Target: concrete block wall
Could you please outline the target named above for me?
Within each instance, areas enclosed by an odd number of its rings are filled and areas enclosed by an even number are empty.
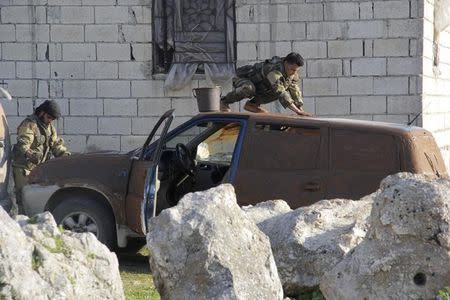
[[[298,51],[307,61],[302,71],[302,88],[306,110],[321,116],[334,116],[359,119],[394,122],[406,124],[421,110],[420,77],[422,65],[421,58],[421,44],[422,28],[420,0],[370,1],[260,0],[237,0],[237,27],[238,65],[259,61],[274,55],[284,55],[291,51]],[[283,112],[277,103],[268,106],[273,110]]]
[[[433,60],[433,45],[434,39],[433,35],[434,23],[434,0],[424,0],[424,28],[423,51],[423,84],[422,88],[423,98],[423,127],[432,131],[438,144],[442,151],[447,166],[450,166],[450,71],[450,27],[445,31],[440,33],[439,56],[439,64],[435,66]]]
[[[19,122],[47,97],[60,102],[64,116],[57,124],[58,130],[73,151],[81,152],[99,149],[128,150],[141,145],[161,113],[170,108],[175,108],[177,117],[174,126],[184,122],[197,112],[191,89],[208,85],[203,76],[196,76],[191,85],[180,91],[166,91],[163,86],[165,74],[152,75],[152,51],[151,0],[0,0],[0,85],[7,87],[15,97],[12,102],[3,103],[13,133]],[[447,57],[450,43],[446,32],[441,39],[441,74],[438,80],[426,62],[430,57],[430,29],[432,18],[432,0],[361,0],[357,1],[281,0],[236,0],[236,40],[238,66],[294,51],[301,53],[307,61],[302,71],[302,86],[306,110],[320,116],[341,117],[406,123],[424,109],[423,124],[438,135],[440,146],[446,147],[446,119],[450,106],[445,99],[445,82],[449,77]],[[287,112],[275,103],[267,106],[274,111]],[[236,110],[242,109],[243,103],[233,105]],[[415,124],[422,125],[422,118],[418,118]],[[224,93],[231,88],[226,85]],[[433,86],[430,92],[426,86]]]
[[[180,91],[170,92],[164,90],[164,76],[152,76],[152,39],[151,0],[40,0],[36,1],[16,0],[0,0],[0,85],[9,89],[14,98],[11,102],[1,101],[7,113],[13,142],[16,138],[16,128],[25,117],[33,112],[33,108],[49,98],[56,100],[61,106],[63,117],[56,123],[58,131],[73,152],[82,152],[104,149],[127,151],[141,146],[161,114],[171,108],[176,108],[176,125],[190,118],[195,112],[191,88],[206,86],[203,77],[195,78],[191,85]]]

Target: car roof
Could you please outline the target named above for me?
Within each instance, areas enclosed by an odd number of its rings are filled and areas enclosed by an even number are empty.
[[[420,127],[410,125],[384,122],[373,121],[352,119],[317,117],[307,117],[292,115],[288,115],[277,113],[258,113],[236,112],[205,112],[197,115],[193,118],[214,117],[227,117],[244,118],[258,122],[264,122],[286,124],[298,123],[299,125],[318,126],[316,127],[324,126],[343,129],[362,131],[376,131],[382,133],[388,133],[396,135],[407,135],[428,134],[428,131]]]

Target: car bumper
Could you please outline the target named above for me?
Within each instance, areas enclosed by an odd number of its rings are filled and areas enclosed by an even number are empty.
[[[47,186],[43,186],[35,184],[31,184],[23,187],[22,191],[22,195],[24,210],[26,215],[31,216],[43,212],[50,198],[59,188],[59,187],[55,185]]]

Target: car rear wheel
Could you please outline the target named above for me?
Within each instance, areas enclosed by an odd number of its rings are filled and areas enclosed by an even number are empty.
[[[90,232],[94,234],[101,243],[105,244],[110,249],[114,249],[116,244],[115,231],[115,223],[112,214],[106,206],[92,198],[80,196],[76,198],[69,198],[65,199],[54,209],[52,213],[58,225],[60,225],[66,230],[77,232]]]

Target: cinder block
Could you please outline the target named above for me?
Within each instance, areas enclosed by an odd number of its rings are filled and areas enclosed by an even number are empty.
[[[88,42],[118,42],[119,38],[118,30],[118,26],[116,25],[86,25],[85,30],[85,41]]]
[[[112,6],[117,4],[117,1],[115,0],[82,0],[82,6]]]
[[[85,62],[85,75],[86,79],[117,79],[118,77],[118,63],[114,62]]]
[[[339,95],[369,95],[373,94],[373,77],[360,77],[362,78],[354,77],[350,78],[338,78],[338,89]]]
[[[89,6],[65,6],[61,7],[61,23],[66,24],[81,24],[94,23],[94,8]]]
[[[97,132],[97,117],[65,117],[64,120],[64,124],[65,134],[96,134]]]
[[[51,76],[52,78],[61,79],[84,79],[84,66],[83,62],[52,62],[50,68],[51,66]]]
[[[3,79],[14,79],[16,75],[16,71],[15,64],[14,62],[0,62],[0,78]]]
[[[37,89],[36,85],[34,85],[32,80],[6,80],[3,82],[7,84],[8,91],[15,97],[32,97],[36,95],[36,91]]]
[[[354,20],[359,18],[359,2],[352,3],[354,2],[329,2],[324,4],[324,20]]]
[[[87,137],[86,150],[88,152],[93,152],[103,150],[121,151],[120,150],[120,136],[110,135],[91,135]]]
[[[139,147],[142,147],[145,142],[147,138],[147,135],[135,136],[137,135],[133,135],[129,136],[121,136],[121,151],[126,152],[136,149]]]
[[[289,5],[289,21],[320,21],[324,20],[323,9],[323,5],[320,3],[309,3],[307,4],[293,4]]]
[[[82,25],[51,25],[50,28],[50,38],[52,42],[83,42],[84,40],[84,29]]]
[[[307,28],[307,40],[326,40],[347,39],[348,37],[348,30],[349,30],[347,22],[309,22]]]
[[[359,57],[363,55],[363,44],[362,40],[349,40],[345,41],[328,41],[328,57],[333,58],[348,57],[350,58]]]
[[[159,118],[160,117],[148,117],[144,118],[142,117],[138,117],[136,118],[132,118],[132,134],[135,135],[139,135],[139,134],[148,136],[153,128],[156,124]],[[174,121],[178,119],[176,117]]]
[[[358,58],[351,60],[351,74],[354,76],[361,76],[382,75],[386,75],[386,58]]]
[[[47,23],[52,24],[60,24],[61,22],[61,6],[50,6],[48,7],[47,8]]]
[[[269,40],[276,41],[281,41],[304,40],[306,37],[306,24],[302,22],[293,22],[291,23],[273,23],[269,26],[271,26],[271,39]]]
[[[132,43],[130,47],[130,53],[136,62],[137,61],[151,61],[152,59],[152,45],[148,43],[139,44],[135,43]]]
[[[397,37],[408,37],[415,38],[419,36],[421,32],[421,19],[406,19],[402,20],[388,20],[388,37],[396,38]]]
[[[86,145],[86,136],[82,135],[64,135],[60,136],[62,137],[66,146],[72,154],[73,153],[82,153],[85,151]]]
[[[172,99],[172,106],[175,110],[175,114],[178,116],[192,116],[198,114],[198,108],[196,99],[190,98],[180,98],[176,99]]]
[[[129,14],[128,7],[124,6],[108,6],[104,7],[100,6],[94,7],[95,11],[95,21],[98,25],[99,24],[105,23],[112,24],[129,23],[128,22],[130,18]]]
[[[410,8],[410,2],[405,0],[399,1],[374,1],[374,19],[396,19],[409,18]]]
[[[63,6],[67,5],[72,6],[78,6],[82,4],[81,1],[82,0],[48,0],[48,5],[51,6]]]
[[[387,63],[387,67],[388,75],[419,75],[421,71],[422,65],[422,61],[420,58],[416,57],[409,57],[407,58],[388,58]]]
[[[69,105],[70,109],[70,115],[73,116],[102,116],[103,114],[103,104],[102,100],[94,99],[84,99],[72,98],[74,99],[70,99]]]
[[[342,60],[336,59],[332,59],[330,60],[311,60],[307,61],[307,77],[333,77],[342,76]]]
[[[1,41],[4,42],[12,42],[16,41],[15,30],[15,26],[13,25],[9,25],[1,24],[0,27],[0,33]]]
[[[364,53],[364,57],[373,57],[373,40],[364,40],[363,43]]]
[[[292,52],[292,44],[289,40],[289,42],[274,42],[274,47],[275,51],[274,55],[282,57],[286,56],[288,53]]]
[[[107,80],[103,80],[105,81],[97,81],[98,91],[98,96],[100,97],[117,98],[125,98],[130,96],[130,81]]]
[[[17,24],[16,27],[16,31],[17,41],[22,42],[48,42],[49,40],[49,25],[33,25],[25,24],[27,25]]]
[[[408,56],[409,52],[409,39],[377,39],[373,41],[374,45],[374,49],[373,54],[375,57],[396,56]]]
[[[19,98],[18,101],[18,112],[20,116],[24,116],[29,115],[33,113],[33,104],[31,98]]]
[[[131,96],[133,97],[146,98],[154,98],[152,97],[159,98],[164,97],[164,81],[162,80],[138,80],[140,81],[135,80],[137,81],[131,81]]]
[[[104,114],[107,116],[136,116],[137,114],[137,100],[135,99],[104,99]]]
[[[99,118],[99,133],[104,134],[122,134],[127,135],[131,134],[131,118],[125,117],[101,117],[103,118]]]
[[[381,77],[379,78],[374,78],[374,95],[395,95],[408,94],[408,77]]]
[[[24,6],[2,6],[0,13],[2,23],[11,23],[15,24],[24,23],[32,23],[32,21],[30,17],[31,15],[31,11],[32,7]]]
[[[413,96],[387,96],[387,112],[390,114],[400,114],[402,113],[415,114],[419,113],[422,109],[422,102],[420,96],[417,95]]]
[[[385,21],[353,21],[348,23],[348,38],[384,38],[387,34],[387,27]]]
[[[138,100],[138,116],[160,116],[165,112],[171,108],[171,100],[168,98],[144,98]]]
[[[147,62],[119,62],[119,78],[122,79],[143,79],[150,78],[152,73],[152,68],[151,63]]]
[[[150,25],[122,25],[119,29],[119,31],[121,27],[121,32],[125,38],[125,42],[151,42],[152,40],[152,29]]]
[[[317,78],[311,79],[306,77],[303,81],[303,96],[320,96],[337,95],[337,78]]]
[[[366,96],[362,97],[351,97],[351,114],[376,114],[386,113],[387,109],[386,96]]]
[[[360,19],[372,19],[373,17],[373,2],[360,2]]]
[[[139,24],[151,24],[152,20],[152,12],[150,4],[149,6],[135,6],[131,7],[132,12],[136,19],[136,22]],[[141,3],[140,3],[136,5],[141,5]]]
[[[350,97],[316,97],[316,115],[348,115],[350,112]]]
[[[271,37],[270,36],[270,24],[265,23],[259,24],[254,24],[241,23],[237,24],[236,35],[237,41],[241,42],[256,41],[269,41]]]
[[[89,61],[96,60],[96,53],[95,44],[83,43],[78,44],[72,43],[68,44],[63,44],[63,60],[68,61]]]
[[[17,62],[16,64],[17,70],[16,68],[17,74],[17,78],[41,79],[46,79],[50,78],[50,63],[48,62]]]
[[[29,61],[33,60],[33,46],[32,44],[24,43],[4,43],[0,46],[2,46],[2,59],[3,61],[7,60],[16,61],[21,61],[25,60]]]
[[[286,22],[288,19],[288,5],[268,5],[259,3],[256,5],[244,5],[239,7],[236,11],[236,19],[238,23],[256,23],[279,22]]]
[[[52,43],[48,44],[46,43],[44,44],[40,43],[38,44],[37,45],[37,56],[38,60],[51,61],[58,61],[62,60],[62,44],[56,44]]]
[[[127,61],[131,60],[131,49],[129,44],[116,44],[104,43],[101,43],[97,44],[97,60],[102,61]]]
[[[61,80],[52,80],[48,82],[48,86],[47,91],[48,89],[49,93],[48,97],[55,98],[59,98],[63,97],[63,81]],[[40,90],[42,90],[41,88]]]
[[[240,60],[256,60],[257,56],[257,52],[256,45],[255,43],[251,43],[239,42],[237,44],[237,59]]]
[[[394,123],[406,125],[409,121],[409,117],[407,114],[395,115],[388,114],[386,115],[374,115],[373,117],[373,121],[384,122]]]
[[[327,47],[326,42],[314,41],[306,41],[302,42],[294,42],[293,45],[293,51],[295,51],[301,54],[303,58],[307,59],[318,58],[325,58],[327,55]]]
[[[65,80],[63,83],[63,91],[64,97],[69,98],[75,97],[76,98],[94,98],[97,96],[96,89],[96,83],[95,81],[85,80]]]

